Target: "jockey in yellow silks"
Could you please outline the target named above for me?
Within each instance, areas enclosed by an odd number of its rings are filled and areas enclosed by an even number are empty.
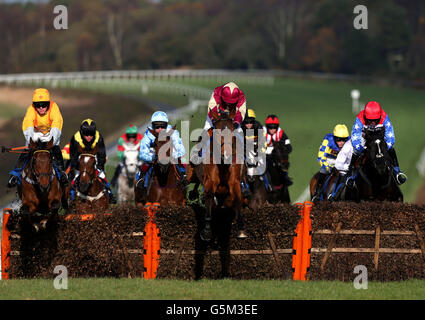
[[[52,155],[53,164],[59,177],[60,183],[65,187],[68,183],[68,179],[64,171],[64,165],[61,150],[59,146],[60,142],[63,123],[63,119],[61,113],[57,104],[51,100],[49,91],[44,88],[38,88],[33,92],[32,104],[28,107],[22,123],[22,130],[28,147],[31,139],[35,142],[39,140],[46,141],[53,139],[53,147],[51,151]],[[21,154],[19,157],[14,169],[10,172],[11,176],[8,183],[8,187],[15,187],[21,180],[21,172],[25,164],[28,160],[27,154]]]

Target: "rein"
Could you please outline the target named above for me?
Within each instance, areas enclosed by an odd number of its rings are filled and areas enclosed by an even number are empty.
[[[49,176],[49,173],[42,173],[38,175],[35,173],[34,168],[34,158],[32,157],[29,168],[30,168],[31,175],[28,175],[26,171],[24,169],[22,173],[22,178],[28,183],[34,185],[39,185],[38,178],[38,177]],[[46,150],[37,150],[33,152],[33,155],[37,153],[49,153],[50,155],[50,151]],[[51,183],[53,179],[56,174],[54,169],[52,167],[52,171],[50,174],[50,181]],[[32,175],[33,179],[30,179]],[[50,184],[49,187],[50,189]]]

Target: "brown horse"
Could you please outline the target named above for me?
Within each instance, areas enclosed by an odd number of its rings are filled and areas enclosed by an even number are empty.
[[[212,230],[211,226],[213,209],[221,207],[231,208],[235,211],[238,221],[238,238],[246,238],[241,211],[243,197],[241,191],[241,180],[244,166],[243,161],[234,161],[241,159],[236,159],[236,137],[232,134],[235,128],[233,121],[235,110],[232,110],[228,116],[227,114],[221,115],[213,112],[213,121],[215,129],[221,130],[222,134],[213,134],[213,128],[208,130],[208,135],[213,138],[206,155],[202,164],[203,172],[204,199],[206,208],[205,217],[205,225],[200,234],[201,239],[205,241],[210,241],[212,237]],[[218,159],[217,154],[213,149],[220,146],[221,159]],[[229,141],[231,136],[231,144]]]
[[[22,197],[22,204],[21,211],[23,215],[27,217],[29,223],[32,224],[36,231],[46,228],[48,222],[57,218],[58,212],[62,205],[67,210],[67,193],[62,189],[53,166],[51,150],[53,146],[53,138],[48,142],[42,142],[39,140],[35,143],[31,138],[29,146],[30,159],[26,164],[22,172],[22,183],[21,187]],[[37,211],[42,216],[35,218],[34,215]]]
[[[185,190],[179,183],[179,173],[176,164],[172,163],[173,155],[173,145],[171,137],[175,129],[175,125],[171,130],[166,133],[163,140],[163,133],[159,134],[149,128],[150,133],[155,136],[154,148],[157,158],[153,163],[151,168],[152,172],[148,184],[146,192],[148,194],[142,194],[145,192],[134,186],[136,206],[142,208],[146,202],[158,202],[161,206],[170,204],[183,205],[186,203]]]
[[[96,164],[96,159],[97,147],[90,151],[84,151],[79,145],[78,151],[79,155],[79,167],[78,165],[79,175],[76,181],[76,197],[74,203],[74,207],[78,213],[97,213],[100,211],[108,209],[109,205],[109,198],[99,177],[96,176],[97,171],[95,166]]]

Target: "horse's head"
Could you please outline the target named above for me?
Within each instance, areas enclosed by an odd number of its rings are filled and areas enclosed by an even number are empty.
[[[176,125],[169,130],[170,131],[162,130],[159,133],[149,128],[148,130],[155,136],[154,146],[156,157],[157,155],[157,160],[156,164],[159,168],[161,173],[165,173],[167,172],[172,159],[173,147],[171,136],[174,132]]]
[[[94,180],[96,176],[96,168],[95,170],[96,159],[97,147],[90,151],[84,151],[82,147],[78,146],[78,151],[80,155],[79,158],[79,170],[80,174],[79,179],[79,191],[83,193],[87,193]]]
[[[52,159],[51,150],[53,147],[53,138],[46,142],[42,142],[38,139],[35,143],[31,138],[29,147],[30,147],[32,153],[31,168],[33,174],[41,192],[44,194],[50,190],[50,188],[53,172]]]
[[[220,113],[212,112],[213,121],[214,129],[212,128],[209,131],[210,136],[213,136],[213,145],[220,146],[221,150],[221,154],[225,161],[230,159],[230,162],[235,151],[236,143],[236,139],[233,134],[235,128],[235,124],[233,120],[235,114],[235,110],[231,110],[229,113],[225,112]],[[216,129],[217,129],[220,134],[213,135],[213,130]]]
[[[130,143],[125,143],[123,144],[124,150],[124,162],[126,173],[126,175],[130,178],[134,178],[135,175],[137,171],[139,161],[138,156],[139,156],[139,152],[138,150],[139,144],[135,145]]]
[[[289,150],[284,141],[280,140],[282,141],[276,141],[273,146],[273,150],[271,154],[273,161],[278,167],[279,169],[283,171],[287,171],[289,168]]]
[[[366,149],[366,158],[370,160],[373,166],[377,171],[380,176],[388,172],[390,169],[391,160],[387,149],[387,145],[385,141],[385,127],[367,127],[364,132],[364,136]]]

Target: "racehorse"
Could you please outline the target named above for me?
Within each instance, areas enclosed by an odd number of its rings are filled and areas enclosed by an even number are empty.
[[[341,179],[338,180],[340,173],[336,170],[332,172],[332,174],[327,177],[324,183],[322,192],[320,196],[315,202],[320,201],[343,201],[356,200],[357,196],[356,192],[345,185],[345,177],[340,177]],[[312,199],[315,193],[316,189],[319,172],[318,172],[310,179],[310,199]],[[335,184],[338,183],[338,185]]]
[[[266,160],[259,157],[257,158],[259,150],[258,141],[254,146],[253,150],[247,150],[247,146],[245,145],[246,166],[244,174],[246,176],[248,185],[251,192],[251,196],[250,199],[244,199],[244,202],[247,206],[255,211],[263,204],[267,201],[268,194],[266,188],[264,181],[264,177],[260,174],[261,168],[261,164],[266,164],[262,161]],[[246,144],[251,142],[246,139]]]
[[[137,171],[139,167],[139,160],[138,158],[139,154],[139,150],[138,150],[140,143],[136,145],[128,143],[123,143],[124,151],[124,156],[123,167],[118,178],[118,198],[119,202],[134,201],[134,188],[135,178]]]
[[[271,183],[273,187],[273,191],[268,193],[268,198],[267,200],[271,203],[277,203],[279,202],[290,203],[290,198],[288,188],[288,182],[289,178],[285,178],[288,172],[289,166],[289,152],[288,148],[283,141],[274,142],[274,146],[272,151],[267,157],[267,170],[271,179]]]
[[[29,158],[24,167],[22,173],[22,183],[21,187],[22,199],[22,204],[21,211],[23,216],[27,217],[29,223],[33,225],[35,232],[46,228],[48,222],[57,219],[59,208],[63,207],[68,210],[67,193],[61,186],[52,162],[52,155],[51,150],[53,146],[53,138],[46,142],[42,142],[41,138],[35,143],[31,138],[29,146],[30,152]],[[41,217],[34,218],[36,212],[40,213]]]
[[[244,227],[241,210],[242,203],[241,180],[244,166],[243,161],[236,161],[236,137],[232,134],[235,129],[233,118],[235,114],[235,110],[231,110],[229,114],[225,113],[223,114],[213,113],[213,120],[214,128],[208,129],[208,135],[213,138],[209,146],[209,152],[204,156],[209,158],[205,158],[202,164],[203,168],[203,178],[205,210],[205,225],[200,234],[201,239],[209,242],[212,238],[212,211],[216,208],[224,207],[233,209],[237,217],[238,233],[237,237],[242,239],[247,237]],[[216,146],[220,146],[220,151],[221,159],[217,159],[217,155],[211,150]],[[221,130],[221,134],[214,134],[214,129]],[[231,139],[228,138],[231,134]]]
[[[79,175],[76,180],[76,187],[75,185],[76,197],[74,203],[74,207],[77,212],[93,212],[97,213],[98,211],[105,210],[109,207],[109,198],[100,179],[97,175],[96,164],[96,159],[97,147],[90,151],[84,151],[81,146],[78,147],[79,159],[79,165],[78,167]]]
[[[398,185],[395,180],[393,173],[393,162],[388,152],[387,145],[385,141],[385,127],[366,128],[364,137],[365,141],[365,151],[356,174],[355,185],[358,196],[357,200],[377,200],[382,201],[386,200],[403,202],[403,196]]]
[[[139,207],[143,207],[146,202],[158,202],[162,205],[173,204],[182,205],[186,203],[185,193],[185,189],[179,182],[179,173],[176,164],[172,163],[173,145],[171,137],[175,129],[175,125],[170,131],[166,132],[165,139],[161,139],[163,133],[159,134],[149,128],[148,129],[155,137],[154,146],[156,158],[149,170],[151,172],[146,189],[147,195],[141,194],[144,192],[135,186],[134,188],[136,205]],[[145,179],[148,179],[149,171],[146,175]]]

